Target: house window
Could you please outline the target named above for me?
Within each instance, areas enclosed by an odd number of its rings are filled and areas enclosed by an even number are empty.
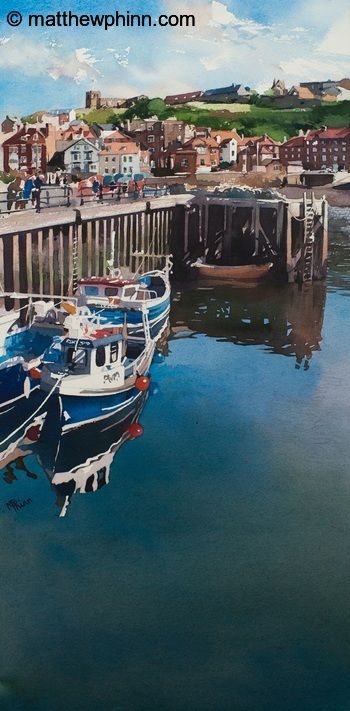
[[[123,156],[123,162],[126,162],[127,161],[127,157],[125,156]]]
[[[109,163],[109,159],[107,156],[105,159],[106,164],[108,161]]]
[[[127,167],[123,167],[123,173],[127,173],[127,169],[128,171]]]
[[[116,158],[114,156],[111,160],[112,162],[116,162]]]
[[[203,166],[205,165],[205,160],[203,159],[200,160],[200,165]]]
[[[132,162],[133,159],[131,155],[129,158],[129,162]]]
[[[148,142],[150,143],[154,143],[155,139],[154,135],[149,135],[148,138]]]
[[[105,170],[106,175],[107,174],[109,173],[109,169],[107,167]]]
[[[182,159],[181,162],[181,167],[188,167],[188,160],[186,159]]]

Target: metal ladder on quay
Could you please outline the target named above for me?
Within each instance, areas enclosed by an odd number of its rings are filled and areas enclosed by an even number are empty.
[[[312,282],[313,276],[314,239],[315,241],[314,230],[314,216],[315,216],[313,204],[313,198],[308,201],[305,193],[304,195],[304,242],[303,259],[302,278],[303,282]]]

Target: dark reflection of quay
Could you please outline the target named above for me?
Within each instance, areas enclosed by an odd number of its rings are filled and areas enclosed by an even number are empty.
[[[243,289],[220,286],[209,288],[197,287],[178,291],[174,296],[171,314],[171,328],[174,335],[196,332],[205,334],[218,340],[230,342],[243,346],[253,345],[264,346],[273,353],[295,358],[295,368],[307,370],[314,351],[320,350],[326,295],[326,282],[315,282],[309,285],[260,286],[253,289]]]

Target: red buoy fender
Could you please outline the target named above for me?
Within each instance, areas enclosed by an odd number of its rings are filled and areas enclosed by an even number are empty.
[[[141,437],[144,431],[144,430],[143,426],[139,423],[133,422],[135,423],[131,423],[128,427],[128,432],[130,436],[130,437],[135,438]]]
[[[148,390],[150,383],[150,379],[146,376],[138,376],[136,379],[135,383],[135,387],[139,390],[143,392]]]
[[[39,368],[35,367],[33,369],[32,367],[29,371],[30,376],[34,379],[37,380],[41,379],[42,375],[42,371]]]

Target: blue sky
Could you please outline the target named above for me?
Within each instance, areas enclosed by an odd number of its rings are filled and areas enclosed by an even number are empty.
[[[0,113],[8,112],[22,114],[36,110],[64,106],[82,107],[86,89],[99,88],[105,96],[125,96],[145,93],[151,96],[213,87],[238,82],[260,89],[270,85],[274,77],[283,78],[288,85],[309,79],[339,79],[350,74],[350,4],[348,0],[297,0],[293,3],[286,0],[273,0],[269,3],[235,0],[133,0],[117,3],[106,0],[103,4],[92,0],[71,0],[64,5],[64,0],[1,0],[0,21]],[[28,29],[25,18],[31,13],[54,13],[61,9],[83,14],[90,13],[138,12],[152,15],[190,13],[196,15],[196,27],[191,29],[139,28],[100,29],[72,28]],[[19,10],[25,19],[20,28],[10,28],[4,19],[10,10]]]

